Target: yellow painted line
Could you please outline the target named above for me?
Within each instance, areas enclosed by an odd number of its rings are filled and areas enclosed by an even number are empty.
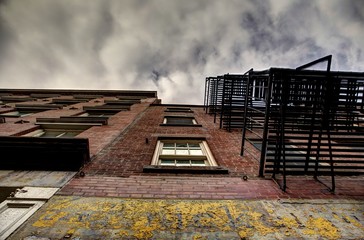
[[[61,238],[66,234],[87,240],[91,236],[102,236],[106,239],[130,238],[143,239],[153,238],[162,239],[162,232],[165,239],[176,234],[190,233],[190,239],[207,239],[210,234],[221,234],[218,236],[236,236],[236,239],[271,239],[289,237],[293,238],[338,239],[349,237],[364,236],[364,226],[353,214],[363,217],[363,205],[359,204],[344,208],[340,205],[316,205],[310,204],[284,205],[276,201],[250,201],[228,200],[224,201],[192,200],[151,200],[107,198],[86,198],[63,196],[55,196],[29,221],[29,224],[21,229],[13,238],[23,238],[36,233],[38,237]]]

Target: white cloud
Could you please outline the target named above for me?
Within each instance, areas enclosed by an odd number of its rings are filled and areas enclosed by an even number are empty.
[[[176,0],[97,0],[93,1],[73,0],[56,1],[34,0],[27,2],[20,0],[13,0],[0,2],[0,88],[60,88],[157,90],[164,103],[184,103],[201,104],[203,100],[205,77],[231,73],[242,73],[251,68],[262,69],[272,67],[296,67],[312,60],[333,53],[333,68],[339,70],[363,71],[364,61],[364,46],[362,42],[364,38],[364,10],[360,0],[343,1],[335,0],[304,1],[300,0],[287,1],[195,0],[180,1]]]

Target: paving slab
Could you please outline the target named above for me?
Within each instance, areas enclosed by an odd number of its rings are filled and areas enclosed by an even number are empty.
[[[12,186],[17,187],[31,186],[36,187],[52,187],[59,188],[65,185],[77,172],[55,171],[10,171],[0,170],[0,186],[8,187]]]
[[[8,199],[15,199],[34,200],[43,200],[45,201],[51,198],[59,189],[59,188],[39,187],[24,187],[20,189],[18,189],[14,192],[14,196],[9,197]]]
[[[0,170],[0,186],[5,186],[9,187],[10,186],[21,187],[25,186],[46,187],[53,187],[58,188],[63,186],[78,172],[60,171],[10,171]]]
[[[324,200],[281,199],[275,200],[169,200],[147,199],[133,199],[71,196],[54,196],[8,239],[14,240],[23,239],[29,240],[34,239],[163,239],[302,239],[361,239],[364,235],[364,201],[336,199]]]

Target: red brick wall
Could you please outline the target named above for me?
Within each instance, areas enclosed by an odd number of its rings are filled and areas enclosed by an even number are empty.
[[[203,126],[201,127],[171,126],[160,126],[165,115],[172,115],[168,112],[164,112],[166,106],[151,106],[134,120],[134,122],[111,145],[99,153],[85,169],[86,174],[91,175],[95,175],[118,176],[127,177],[131,175],[173,175],[171,174],[163,174],[143,173],[143,166],[151,163],[158,137],[162,135],[195,136],[205,136],[208,144],[218,164],[231,170],[229,176],[240,176],[244,175],[255,176],[258,174],[258,162],[250,157],[240,157],[241,131],[229,132],[225,130],[219,129],[219,124],[213,122],[213,116],[206,114],[202,108],[192,108],[196,121]],[[147,138],[149,143],[145,143]],[[217,175],[207,175],[211,177]],[[194,173],[193,176],[198,176]]]
[[[109,118],[108,125],[97,127],[93,127],[83,132],[76,137],[81,138],[88,138],[90,145],[90,153],[92,157],[113,141],[119,134],[123,132],[126,127],[133,122],[136,117],[147,108],[150,104],[154,102],[155,98],[152,98],[143,100],[141,104],[134,104],[129,111],[122,111]],[[102,105],[104,99],[112,99],[110,98],[97,99],[100,101],[91,100],[90,102],[74,104],[72,105],[66,106],[62,109],[44,111],[20,118],[6,118],[6,123],[0,124],[0,136],[18,136],[34,130],[38,126],[35,125],[36,119],[42,117],[53,118],[57,118],[61,116],[69,116],[76,115],[83,112],[82,107],[85,106],[89,106]],[[51,98],[46,101],[39,101],[25,102],[31,104],[40,104],[51,103]],[[17,124],[16,123],[21,120],[27,121],[25,123]],[[8,110],[12,108],[5,108]],[[72,108],[78,108],[76,109],[70,109]]]

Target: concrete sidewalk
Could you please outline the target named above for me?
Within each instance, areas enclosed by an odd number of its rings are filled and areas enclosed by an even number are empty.
[[[276,200],[176,200],[136,199],[66,196],[54,196],[21,227],[9,239],[16,240],[23,239],[27,240],[40,239],[168,239],[291,239],[363,239],[364,233],[364,201],[336,199],[306,200],[282,199]]]

